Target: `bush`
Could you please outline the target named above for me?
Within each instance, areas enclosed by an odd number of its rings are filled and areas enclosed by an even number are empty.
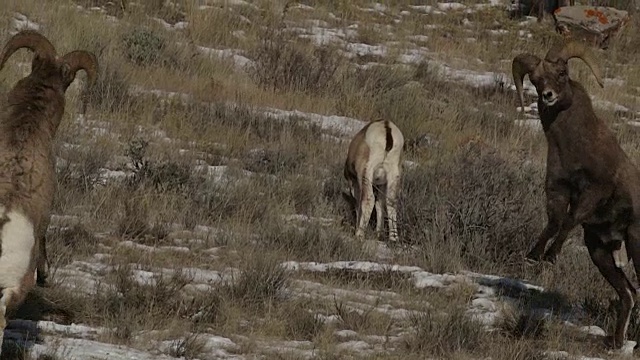
[[[512,273],[520,268],[521,258],[530,245],[535,235],[542,229],[544,192],[542,184],[542,169],[535,167],[520,159],[510,160],[491,147],[478,143],[471,142],[462,148],[448,161],[444,158],[432,168],[427,169],[419,168],[405,171],[403,182],[400,231],[404,232],[403,238],[408,239],[426,249],[452,250],[446,260],[453,264],[456,260],[450,256],[456,255],[465,268],[481,271],[500,271]],[[443,254],[430,254],[426,251],[425,256],[437,257]]]
[[[150,30],[138,28],[122,37],[125,48],[125,54],[128,60],[138,65],[146,66],[158,64],[162,59],[165,46],[164,40]]]
[[[285,270],[275,258],[264,257],[262,253],[261,256],[251,256],[250,261],[237,278],[219,288],[219,293],[223,298],[248,310],[259,311],[263,309],[273,302],[282,299],[283,293],[289,281],[289,276]]]
[[[422,313],[415,313],[410,316],[410,320],[415,330],[415,335],[407,341],[406,345],[409,350],[421,353],[442,357],[447,357],[456,352],[461,351],[472,351],[476,352],[486,343],[487,335],[482,325],[467,314],[464,307],[452,309],[450,314],[437,314],[432,309]]]
[[[309,93],[321,93],[330,89],[336,74],[343,61],[341,56],[335,49],[328,47],[319,47],[309,46],[279,30],[272,30],[262,34],[260,39],[259,46],[254,50],[252,55],[255,65],[249,70],[254,80],[262,87],[276,91],[293,91]]]
[[[113,112],[124,110],[130,107],[133,101],[129,93],[129,84],[120,70],[114,65],[108,64],[105,66],[101,66],[95,85],[87,89],[86,98],[87,103],[93,107],[104,111]]]

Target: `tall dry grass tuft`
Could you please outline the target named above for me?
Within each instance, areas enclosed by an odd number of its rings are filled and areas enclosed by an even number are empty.
[[[415,333],[405,344],[409,351],[441,357],[451,356],[457,353],[476,352],[480,350],[483,346],[487,346],[487,334],[481,324],[471,318],[465,313],[466,308],[449,309],[449,314],[439,314],[434,311],[428,311],[420,313],[415,313],[410,317],[410,321],[414,329]]]
[[[405,238],[422,248],[429,267],[438,271],[455,269],[446,269],[447,265],[459,265],[480,271],[504,273],[513,273],[520,266],[522,254],[532,242],[531,234],[536,234],[542,225],[543,215],[541,206],[544,196],[540,184],[542,180],[542,170],[533,164],[504,155],[500,151],[480,142],[471,142],[462,146],[447,160],[443,160],[431,168],[419,167],[405,171],[401,204],[402,212],[400,228]]]
[[[250,70],[251,76],[258,85],[269,90],[279,92],[301,92],[311,94],[321,94],[331,90],[334,85],[335,78],[344,61],[336,48],[330,46],[324,47],[316,47],[311,44],[303,42],[292,33],[278,28],[268,28],[259,35],[257,47],[251,50],[251,56],[256,63]]]

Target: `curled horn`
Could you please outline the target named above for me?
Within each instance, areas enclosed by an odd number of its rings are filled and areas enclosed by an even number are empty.
[[[585,62],[592,72],[601,88],[604,87],[600,70],[593,58],[582,43],[574,42],[573,41],[565,44],[559,43],[553,46],[548,52],[545,58],[546,61],[552,62],[556,62],[561,59],[565,62],[572,58],[579,58]]]
[[[94,85],[97,77],[98,69],[98,62],[96,56],[89,52],[81,50],[77,50],[68,53],[63,57],[64,61],[69,67],[69,71],[72,75],[71,79],[73,80],[77,71],[81,69],[86,71],[88,83],[81,96],[82,98],[82,114],[86,113],[88,98],[88,88]]]
[[[34,52],[37,57],[44,59],[54,59],[56,55],[56,50],[49,40],[41,34],[32,30],[25,30],[16,34],[8,41],[3,50],[0,65],[0,71],[6,62],[13,53],[22,48],[27,48]]]
[[[534,55],[526,53],[516,55],[512,63],[512,72],[516,88],[519,98],[522,109],[524,113],[524,109],[523,80],[525,75],[529,75],[536,68],[540,62],[540,58]]]

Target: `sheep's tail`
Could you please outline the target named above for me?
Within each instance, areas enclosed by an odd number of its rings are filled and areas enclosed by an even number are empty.
[[[386,136],[386,141],[385,150],[387,153],[393,148],[394,142],[392,134],[392,130],[390,126],[389,125],[389,120],[384,120],[384,124]]]

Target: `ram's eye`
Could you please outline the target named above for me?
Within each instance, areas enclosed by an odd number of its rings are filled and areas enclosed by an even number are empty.
[[[562,76],[566,76],[567,74],[567,72],[563,70],[564,71],[560,71],[559,75]]]

